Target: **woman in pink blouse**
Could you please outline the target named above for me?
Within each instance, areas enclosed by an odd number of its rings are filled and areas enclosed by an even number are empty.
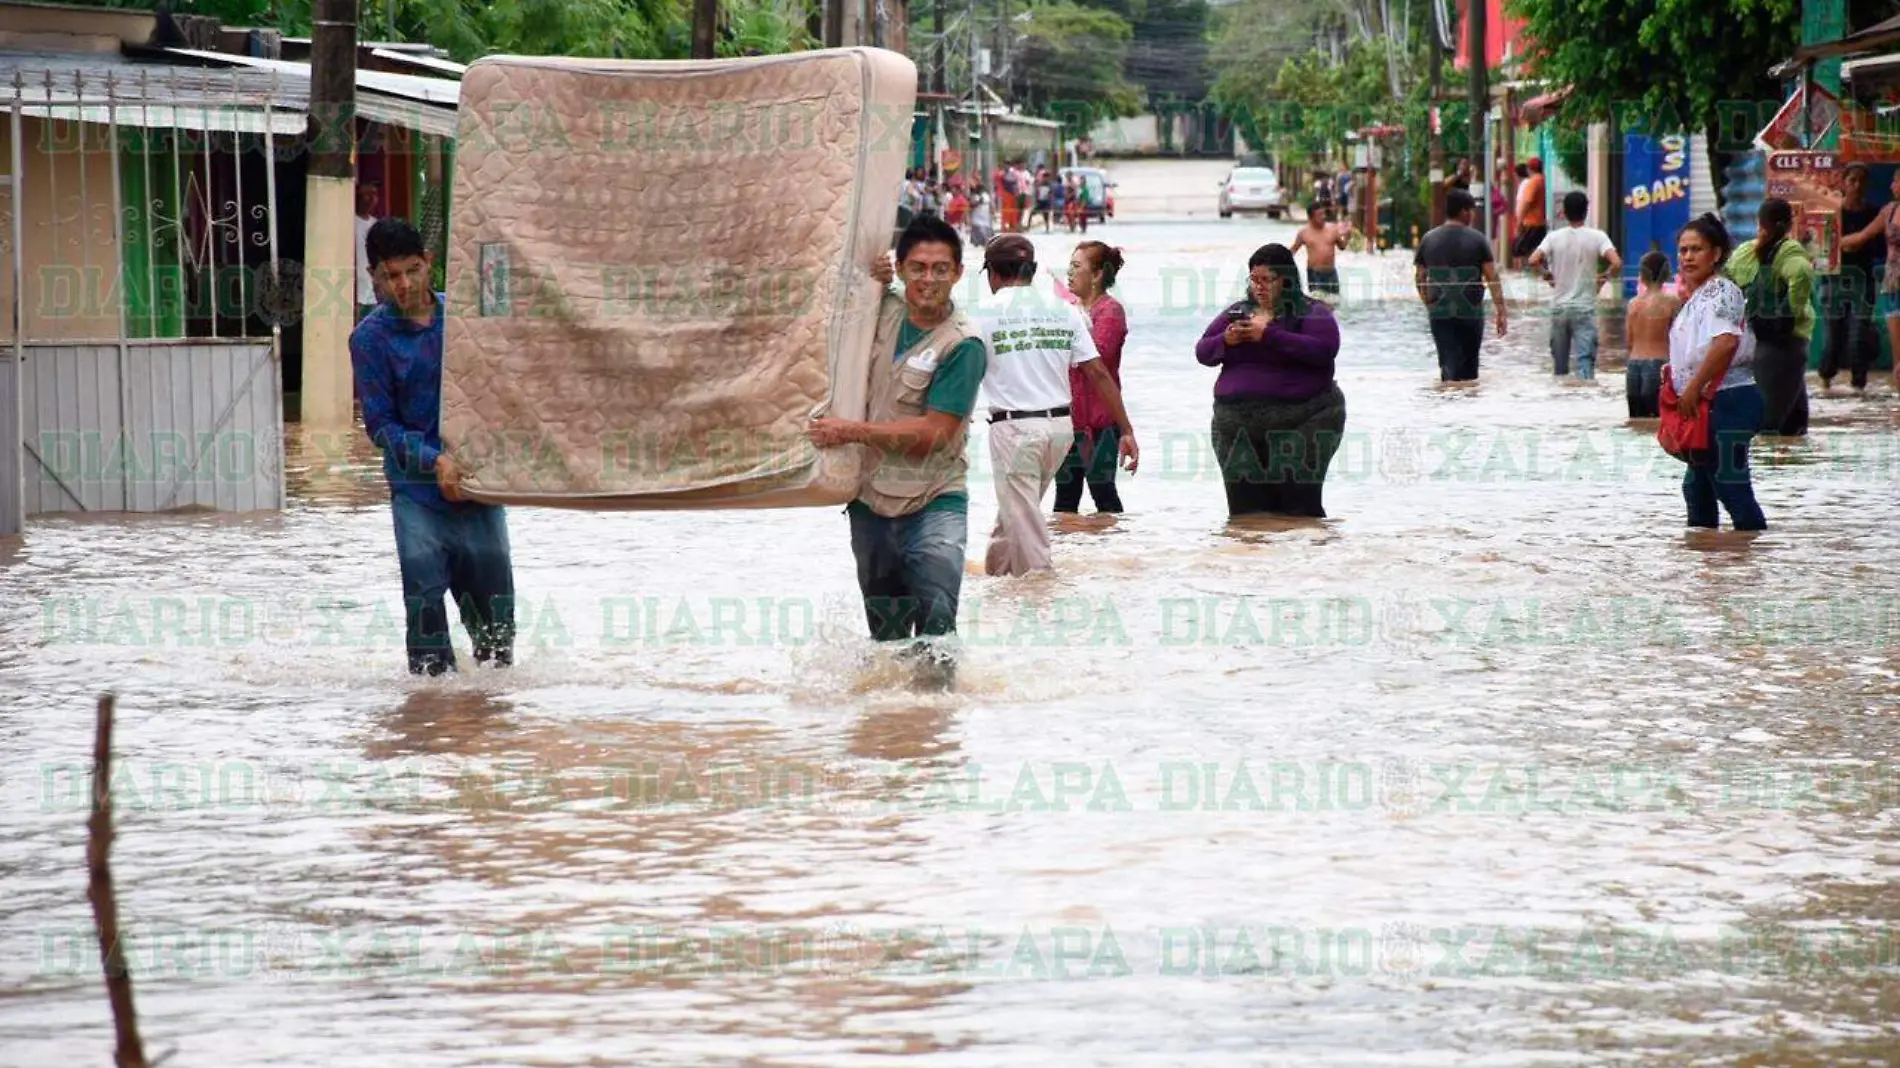
[[[1085,482],[1098,513],[1120,513],[1123,507],[1115,484],[1120,433],[1113,415],[1078,369],[1071,368],[1072,422],[1076,439],[1057,477],[1054,511],[1074,514],[1079,508]],[[1121,381],[1119,371],[1127,329],[1124,307],[1108,293],[1124,263],[1121,252],[1097,240],[1078,244],[1069,263],[1068,288],[1090,321],[1092,336],[1104,366],[1119,388]]]

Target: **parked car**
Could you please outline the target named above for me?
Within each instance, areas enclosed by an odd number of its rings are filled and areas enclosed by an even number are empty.
[[[1058,172],[1065,183],[1071,175],[1078,175],[1083,178],[1088,215],[1091,220],[1104,222],[1115,215],[1113,191],[1115,184],[1103,169],[1086,167],[1065,167]]]
[[[1263,212],[1273,219],[1283,218],[1287,213],[1287,198],[1276,173],[1271,167],[1236,167],[1221,183],[1218,210],[1220,218],[1228,218],[1237,213],[1245,214]]]

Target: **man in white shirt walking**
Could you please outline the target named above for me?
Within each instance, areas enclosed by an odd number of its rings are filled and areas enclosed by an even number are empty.
[[[1555,376],[1567,375],[1574,350],[1579,380],[1593,380],[1597,345],[1597,296],[1606,280],[1621,276],[1622,262],[1610,238],[1603,231],[1587,226],[1588,198],[1582,191],[1570,191],[1563,200],[1563,212],[1569,226],[1549,233],[1530,257],[1532,267],[1548,267],[1554,288],[1550,340]]]
[[[983,264],[990,292],[972,312],[987,348],[988,368],[981,387],[989,405],[989,440],[999,511],[986,556],[986,574],[1018,575],[1051,567],[1051,546],[1042,503],[1072,444],[1070,367],[1078,367],[1107,405],[1121,432],[1120,454],[1128,472],[1135,472],[1140,452],[1117,385],[1101,362],[1087,321],[1075,307],[1057,297],[1051,285],[1035,285],[1035,248],[1025,236],[1004,234],[987,245]]]

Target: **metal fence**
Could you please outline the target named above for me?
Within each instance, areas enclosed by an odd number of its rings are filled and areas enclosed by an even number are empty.
[[[308,87],[270,73],[116,63],[85,57],[35,57],[0,55],[0,106],[7,111],[8,158],[4,200],[6,256],[0,274],[10,303],[0,386],[0,442],[20,442],[18,461],[0,462],[0,534],[17,532],[28,514],[57,511],[278,508],[283,504],[280,330],[302,310],[297,278],[278,257],[279,171],[301,152]]]

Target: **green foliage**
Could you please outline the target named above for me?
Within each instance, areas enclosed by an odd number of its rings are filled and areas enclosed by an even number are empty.
[[[1344,61],[1335,65],[1326,54],[1310,51],[1283,62],[1268,92],[1268,122],[1258,132],[1297,155],[1317,159],[1329,156],[1347,133],[1375,124],[1403,122],[1404,102],[1391,99],[1383,48],[1356,41],[1348,47]],[[1257,128],[1262,126],[1257,114],[1253,121]]]
[[[1250,144],[1264,144],[1264,129],[1271,125],[1264,108],[1274,98],[1274,87],[1283,64],[1308,50],[1322,13],[1311,7],[1287,3],[1283,0],[1243,0],[1218,12],[1213,29],[1213,41],[1209,51],[1209,67],[1215,76],[1209,95],[1228,117],[1235,121]]]
[[[441,47],[455,60],[464,63],[488,54],[597,56],[612,58],[684,58],[690,50],[690,9],[685,0],[363,0],[359,17],[359,39],[374,40],[387,37],[388,3],[394,3],[393,20],[397,38]],[[813,45],[805,26],[808,0],[722,0],[718,55],[777,54]],[[215,17],[228,26],[275,28],[290,36],[309,36],[312,0],[181,0],[177,12]],[[110,6],[149,9],[154,0],[104,0]]]
[[[1765,72],[1791,55],[1799,42],[1800,0],[1507,0],[1513,15],[1524,20],[1533,45],[1532,70],[1549,84],[1574,87],[1558,116],[1567,127],[1613,119],[1624,129],[1658,134],[1707,129],[1734,147],[1744,147],[1786,97],[1781,86]]]
[[[1094,121],[1138,113],[1142,103],[1140,90],[1123,76],[1134,31],[1128,20],[1112,11],[1097,7],[1085,7],[1068,0],[1054,0],[1030,7],[1012,56],[1011,94],[1028,112],[1065,119],[1072,135],[1082,132]]]

